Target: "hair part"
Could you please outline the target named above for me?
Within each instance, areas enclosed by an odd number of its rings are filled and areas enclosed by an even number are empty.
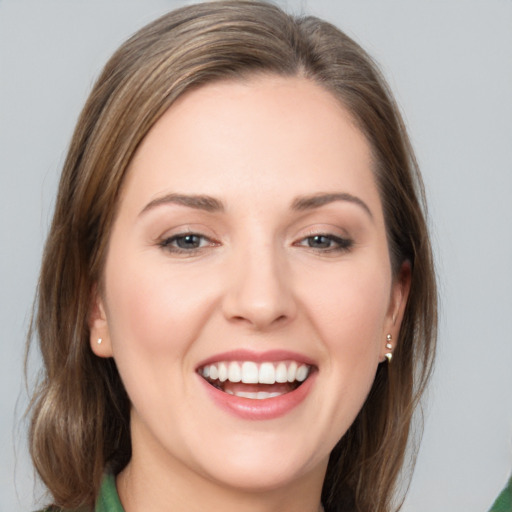
[[[366,137],[373,152],[376,180],[382,202],[393,271],[396,277],[404,261],[411,266],[411,289],[392,365],[380,364],[373,387],[356,420],[331,453],[322,495],[325,511],[387,512],[391,509],[398,475],[404,460],[413,414],[431,373],[436,341],[437,309],[436,281],[426,221],[424,192],[420,174],[400,113],[375,63],[355,42],[332,25],[314,17],[292,17],[273,5],[258,1],[228,0],[189,6],[173,11],[143,28],[119,48],[106,65],[93,88],[78,121],[62,173],[55,211],[44,252],[38,290],[34,328],[37,332],[45,369],[31,403],[30,451],[38,473],[51,492],[55,505],[65,508],[94,507],[104,471],[119,472],[131,457],[129,418],[130,403],[113,360],[96,357],[90,349],[88,321],[93,288],[100,285],[110,233],[127,169],[141,141],[160,117],[183,93],[214,81],[249,79],[256,74],[305,77],[329,91],[344,105]]]

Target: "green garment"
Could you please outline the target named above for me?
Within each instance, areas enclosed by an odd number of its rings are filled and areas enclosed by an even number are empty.
[[[106,474],[103,479],[101,486],[100,491],[95,507],[95,512],[125,512],[120,502],[115,483],[115,476],[111,474]],[[65,510],[52,506],[38,512],[72,512],[74,511]],[[78,510],[74,512],[79,512]]]
[[[98,498],[95,508],[95,512],[125,512],[120,502],[116,487],[114,475],[109,474],[104,477]]]
[[[492,507],[488,512],[512,512],[512,476],[508,482],[507,486],[503,490],[494,503]]]

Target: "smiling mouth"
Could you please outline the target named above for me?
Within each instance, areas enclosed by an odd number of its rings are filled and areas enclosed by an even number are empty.
[[[225,393],[239,397],[260,400],[274,398],[292,392],[304,383],[313,372],[313,367],[293,360],[286,361],[257,363],[252,361],[223,361],[205,365],[199,368],[198,372],[209,384]]]

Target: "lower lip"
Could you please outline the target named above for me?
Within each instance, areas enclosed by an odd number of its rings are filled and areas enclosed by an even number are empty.
[[[311,391],[316,375],[315,371],[297,388],[294,390],[279,396],[266,399],[251,399],[228,394],[214,387],[199,375],[197,376],[202,382],[206,390],[215,403],[228,412],[240,418],[250,420],[266,420],[278,418],[285,415],[301,404]]]

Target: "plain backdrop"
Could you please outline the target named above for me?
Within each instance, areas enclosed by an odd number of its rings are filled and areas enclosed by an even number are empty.
[[[330,20],[362,44],[380,63],[404,114],[426,183],[440,285],[441,313],[438,365],[428,398],[424,438],[408,497],[403,508],[404,512],[486,512],[512,470],[512,0],[303,0],[276,2],[294,12],[308,12]],[[103,64],[120,43],[145,23],[185,2],[166,0],[0,0],[0,333],[0,511],[33,511],[41,491],[35,484],[25,444],[26,425],[22,417],[27,401],[22,368],[24,344],[45,236],[50,221],[58,177],[76,118]]]

